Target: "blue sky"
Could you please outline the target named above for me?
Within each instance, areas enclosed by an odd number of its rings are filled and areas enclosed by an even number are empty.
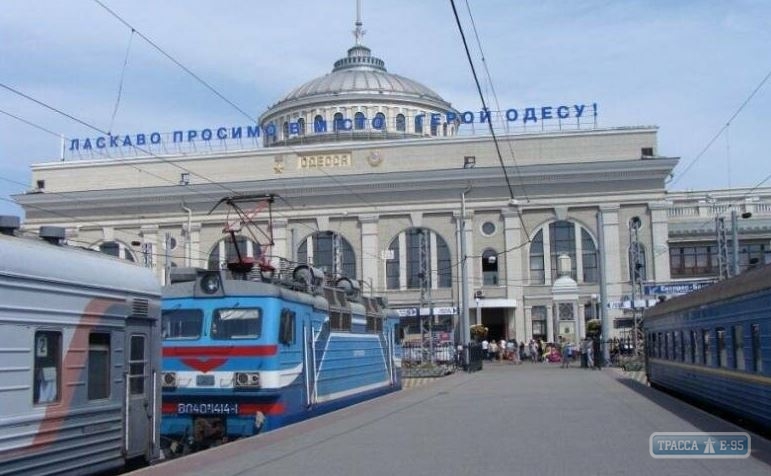
[[[455,0],[480,77],[487,84],[486,65],[497,97],[485,85],[486,101],[501,108],[598,103],[600,127],[651,125],[659,126],[659,154],[682,157],[669,190],[754,187],[771,174],[771,130],[767,114],[771,109],[771,79],[766,83],[696,163],[697,156],[771,70],[771,2],[763,0],[709,1],[560,1],[468,0],[486,61],[483,65],[465,0]],[[93,0],[4,0],[0,12],[0,82],[103,129],[122,134],[249,124],[241,112],[221,100],[128,29]],[[206,1],[200,0],[102,0],[109,8],[255,118],[295,86],[331,71],[332,65],[353,43],[355,0],[261,2],[241,0]],[[481,106],[448,0],[363,2],[364,44],[385,61],[388,70],[426,84],[460,110],[478,111]],[[2,113],[11,114],[67,137],[96,137],[94,132],[0,87],[0,214],[21,214],[20,208],[9,202],[11,195],[30,189],[30,164],[58,160],[60,139]],[[127,49],[128,57],[118,111],[112,119]]]

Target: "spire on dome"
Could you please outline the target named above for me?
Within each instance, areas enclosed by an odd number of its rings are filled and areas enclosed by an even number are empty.
[[[356,0],[356,16],[355,29],[353,32],[355,39],[355,45],[360,46],[364,35],[367,32],[362,28],[363,24],[361,18],[361,0]]]

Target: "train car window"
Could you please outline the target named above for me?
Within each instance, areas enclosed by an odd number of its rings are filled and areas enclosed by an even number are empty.
[[[681,335],[679,331],[674,331],[673,336],[673,360],[681,360],[682,352],[682,346]]]
[[[711,366],[712,364],[712,358],[710,346],[710,333],[709,329],[702,329],[702,361],[704,365]]]
[[[33,403],[40,404],[58,402],[60,398],[61,368],[61,332],[47,331],[39,331],[35,333],[34,348],[34,370]]]
[[[129,372],[130,395],[143,395],[145,391],[145,369],[146,365],[145,354],[145,336],[141,335],[132,335],[130,341]]]
[[[689,334],[690,348],[690,363],[697,363],[697,342],[696,331],[691,330]]]
[[[197,309],[176,309],[172,310],[164,310],[162,313],[162,327],[164,340],[173,340],[196,339],[200,338],[202,330],[203,314],[201,310]]]
[[[660,331],[658,334],[657,358],[662,358],[664,357],[663,348],[664,343],[663,340],[663,335]]]
[[[672,353],[671,351],[672,337],[670,332],[666,332],[664,338],[665,336],[664,347],[664,358],[666,359],[670,359]]]
[[[727,367],[727,351],[725,343],[725,328],[716,328],[717,342],[717,358],[716,367]]]
[[[110,333],[91,333],[89,336],[88,361],[88,370],[87,393],[89,400],[102,399],[109,398],[110,394]]]
[[[760,324],[751,324],[752,345],[753,365],[753,371],[759,373],[763,371],[762,352],[761,353]]]
[[[279,342],[285,345],[290,345],[295,343],[295,313],[288,309],[284,309],[281,314],[279,330]]]
[[[682,336],[683,346],[683,350],[682,361],[692,363],[692,353],[691,355],[692,344],[691,335],[689,331],[683,331]]]
[[[243,309],[239,308],[237,309],[219,309],[215,311],[211,329],[211,335],[212,339],[222,340],[233,339],[254,339],[260,337],[262,330],[262,310],[258,308]]]
[[[743,325],[735,325],[732,330],[733,351],[734,363],[734,367],[739,370],[745,370],[744,352],[743,329]]]

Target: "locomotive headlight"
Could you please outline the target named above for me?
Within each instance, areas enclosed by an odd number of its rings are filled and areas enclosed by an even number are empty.
[[[234,385],[237,387],[245,387],[260,388],[260,380],[259,373],[255,372],[236,372],[234,375]]]
[[[162,372],[162,386],[166,388],[173,387],[177,387],[177,378],[175,372]]]
[[[212,294],[216,293],[219,289],[219,275],[211,273],[206,275],[201,279],[200,286],[202,291],[207,294]]]

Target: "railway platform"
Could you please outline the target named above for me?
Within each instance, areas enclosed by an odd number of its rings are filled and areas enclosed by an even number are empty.
[[[744,459],[656,459],[651,456],[649,444],[653,432],[743,432],[747,431],[648,386],[635,374],[627,374],[612,368],[599,371],[542,364],[486,363],[482,372],[454,374],[311,420],[137,471],[133,475],[251,475],[292,476],[305,474],[349,476],[526,474],[531,475],[771,475],[771,441],[750,432],[752,453]]]

